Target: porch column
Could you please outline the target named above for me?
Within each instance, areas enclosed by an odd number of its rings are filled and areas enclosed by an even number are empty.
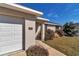
[[[41,33],[42,31],[41,36],[42,34],[41,38],[43,42],[45,39],[45,24],[42,24],[42,30]]]
[[[41,26],[38,26],[37,30],[35,34],[35,38],[38,36],[41,30]]]

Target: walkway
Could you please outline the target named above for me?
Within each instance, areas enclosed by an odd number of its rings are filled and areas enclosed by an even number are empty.
[[[36,44],[39,45],[43,46],[44,48],[48,50],[49,54],[49,56],[67,56],[57,50],[51,47],[44,43],[39,40],[36,40]]]
[[[36,45],[38,45],[42,46],[48,50],[49,54],[49,56],[67,56],[62,53],[53,48],[42,42],[38,40],[36,40]],[[26,56],[26,52],[24,50],[20,50],[18,51],[7,53],[1,56]]]

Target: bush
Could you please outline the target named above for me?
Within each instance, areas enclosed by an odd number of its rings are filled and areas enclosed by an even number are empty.
[[[60,37],[64,36],[64,34],[63,30],[56,30],[55,33],[57,33]]]
[[[26,52],[27,54],[27,56],[48,56],[49,54],[47,50],[40,46],[34,45],[36,46],[32,46],[29,48],[28,49]]]
[[[40,31],[39,35],[37,35],[36,39],[39,40],[41,40],[41,33]]]
[[[47,31],[46,29],[46,33],[45,40],[48,40],[53,39],[54,35],[54,34],[53,30],[48,29]]]

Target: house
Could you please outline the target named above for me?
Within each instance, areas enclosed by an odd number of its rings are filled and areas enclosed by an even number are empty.
[[[61,30],[62,28],[62,26],[56,23],[53,23],[49,21],[50,20],[43,18],[39,18],[38,16],[36,23],[37,24],[36,27],[37,28],[36,31],[36,39],[39,39],[43,41],[45,40],[46,33],[46,29],[47,31],[48,29],[53,31],[54,32],[57,30]]]
[[[24,49],[25,50],[29,49],[27,48],[33,45],[35,45],[35,35],[36,23],[37,17],[41,16],[42,14],[43,16],[43,13],[29,8],[21,6],[21,5],[16,4],[0,3],[0,55],[6,53],[14,51]]]
[[[55,32],[57,30],[63,29],[61,28],[63,27],[59,24],[52,22],[48,21],[50,22],[45,23],[47,28],[48,29],[53,30]]]
[[[62,32],[62,26],[60,24],[52,22],[48,21],[50,22],[45,23],[46,25],[47,31],[49,31],[49,30],[54,32],[50,33],[54,36],[51,37],[57,38],[62,36],[61,30]]]
[[[41,40],[44,41],[45,39],[45,30],[50,29],[54,31],[57,29],[59,29],[59,26],[55,24],[49,23],[49,20],[44,18],[39,17],[43,15],[43,14],[42,12],[31,9],[17,4],[0,3],[0,55],[3,54],[14,51],[19,50],[27,50],[30,46],[35,45],[35,40],[38,35],[41,34]]]
[[[76,31],[76,36],[79,36],[79,23],[76,23],[74,24],[75,28],[74,30]]]

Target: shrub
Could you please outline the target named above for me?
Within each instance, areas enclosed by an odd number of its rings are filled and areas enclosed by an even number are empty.
[[[27,54],[27,56],[48,56],[49,54],[47,50],[40,46],[34,45],[36,46],[32,46],[29,48],[28,49],[26,52]]]
[[[46,33],[45,40],[48,40],[53,39],[54,35],[54,34],[53,30],[48,29],[47,31],[46,29]]]
[[[57,33],[61,38],[64,34],[63,30],[56,30],[55,33]]]
[[[41,33],[40,31],[39,35],[37,35],[36,39],[39,40],[41,40]]]

